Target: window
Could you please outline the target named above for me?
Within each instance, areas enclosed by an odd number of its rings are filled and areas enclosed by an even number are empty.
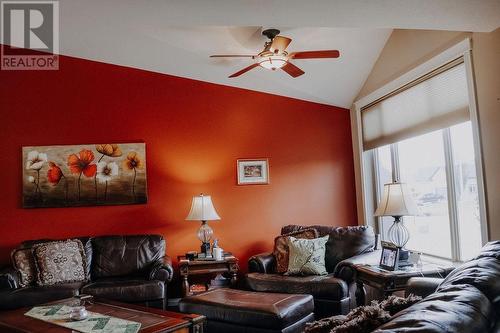
[[[356,170],[357,176],[362,176],[363,208],[362,216],[367,224],[376,226],[383,239],[387,239],[387,232],[394,219],[390,217],[374,217],[375,206],[380,200],[384,184],[399,180],[406,183],[419,209],[417,216],[404,216],[403,220],[410,233],[410,239],[406,246],[410,249],[420,251],[426,254],[457,261],[466,260],[475,255],[487,237],[481,162],[478,139],[477,115],[472,74],[471,46],[470,39],[466,39],[358,100],[354,104],[353,138],[362,155],[359,159],[361,168]]]
[[[479,203],[471,123],[469,121],[451,127],[425,134],[377,148],[374,160],[378,188],[389,182],[399,180],[407,184],[419,208],[419,215],[414,217],[404,217],[404,222],[410,233],[410,239],[406,247],[411,250],[415,250],[438,257],[457,260],[466,260],[476,254],[481,246],[481,232],[479,212]],[[385,217],[379,220],[382,238],[387,239],[386,232],[394,219]]]
[[[477,254],[478,244],[481,244],[481,228],[479,206],[478,184],[477,183],[471,123],[467,122],[450,128],[451,143],[453,150],[453,156],[454,186],[456,190],[457,212],[458,227],[460,240],[460,256],[465,259],[470,258]]]

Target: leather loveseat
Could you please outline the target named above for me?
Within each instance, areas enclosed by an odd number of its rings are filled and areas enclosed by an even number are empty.
[[[418,295],[426,298],[412,306],[394,315],[391,320],[377,329],[374,333],[404,332],[419,333],[478,332],[485,333],[500,333],[500,241],[494,241],[485,245],[478,256],[456,268],[445,279],[431,278],[411,278],[405,293]]]
[[[103,298],[155,307],[165,308],[167,297],[167,284],[173,278],[173,270],[169,256],[165,256],[166,243],[163,237],[159,235],[132,235],[128,236],[118,236],[84,237],[78,238],[83,244],[87,263],[86,272],[91,281],[80,283],[57,284],[50,286],[40,286],[32,285],[20,288],[19,283],[19,273],[11,265],[0,270],[0,310],[6,310],[26,306],[30,306],[64,298],[72,297],[81,294],[89,294]],[[21,248],[30,248],[35,244],[46,242],[51,240],[38,240],[34,241],[26,241],[21,244]]]
[[[276,273],[276,261],[273,253],[264,253],[251,257],[248,262],[249,272],[246,277],[247,287],[253,291],[298,294],[309,294],[314,297],[315,311],[316,318],[349,313],[351,300],[349,289],[349,283],[341,278],[335,273],[338,265],[342,261],[352,257],[372,252],[376,242],[372,227],[362,226],[343,227],[323,226],[310,226],[288,225],[281,229],[282,235],[301,230],[311,228],[317,229],[319,237],[329,235],[329,239],[326,245],[325,264],[329,275],[317,276],[288,276]]]

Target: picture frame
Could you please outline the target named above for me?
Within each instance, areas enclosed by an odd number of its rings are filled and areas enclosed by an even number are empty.
[[[262,158],[258,159],[237,159],[237,185],[258,185],[269,184],[269,162],[268,158]]]
[[[399,253],[399,249],[394,243],[382,241],[381,244],[382,249],[380,261],[379,266],[383,269],[393,271],[398,269]]]

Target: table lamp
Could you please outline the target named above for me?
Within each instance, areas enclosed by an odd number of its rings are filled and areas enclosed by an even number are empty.
[[[192,202],[191,208],[186,220],[194,220],[202,222],[201,226],[197,232],[197,236],[202,243],[201,248],[201,252],[206,255],[210,254],[210,240],[212,239],[213,231],[211,227],[207,223],[207,221],[220,220],[221,218],[217,213],[214,207],[210,196],[201,194],[193,197]]]
[[[392,183],[384,184],[384,189],[383,196],[373,216],[391,216],[395,219],[388,231],[389,240],[399,248],[400,252],[400,261],[408,260],[408,251],[402,249],[404,248],[410,237],[408,229],[405,227],[401,217],[404,216],[414,216],[418,214],[418,210],[411,194],[408,190],[405,183],[396,182]]]

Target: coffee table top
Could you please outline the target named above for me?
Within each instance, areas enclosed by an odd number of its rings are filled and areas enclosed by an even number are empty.
[[[95,299],[92,304],[85,304],[86,309],[90,311],[141,323],[141,328],[139,332],[147,333],[174,332],[180,329],[191,326],[193,321],[197,322],[205,319],[203,316],[177,313],[139,306],[106,300]],[[14,310],[0,312],[0,332],[42,332],[57,333],[70,332],[72,330],[23,315],[32,308],[27,307]],[[71,298],[44,304],[49,305],[62,304],[71,306],[75,306],[79,304],[79,299]]]

